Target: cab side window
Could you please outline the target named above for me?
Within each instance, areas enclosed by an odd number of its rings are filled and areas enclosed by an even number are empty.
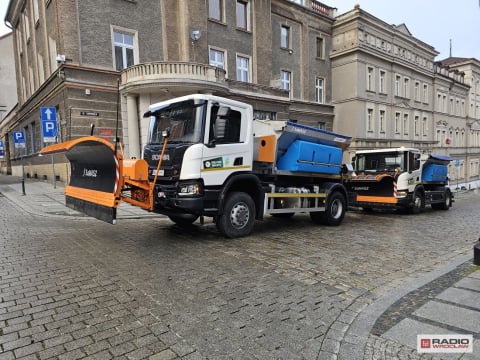
[[[209,142],[215,141],[216,144],[234,143],[238,143],[240,140],[241,118],[241,113],[226,106],[213,106],[211,112],[210,131]]]

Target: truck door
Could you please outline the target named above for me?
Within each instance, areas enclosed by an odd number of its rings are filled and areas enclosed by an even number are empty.
[[[201,172],[206,186],[211,185],[219,185],[223,183],[230,174],[240,171],[250,171],[252,168],[252,148],[251,133],[252,121],[248,117],[248,112],[246,108],[241,108],[226,104],[214,103],[210,109],[210,115],[207,120],[207,125],[205,137],[205,145],[203,151],[203,158]]]

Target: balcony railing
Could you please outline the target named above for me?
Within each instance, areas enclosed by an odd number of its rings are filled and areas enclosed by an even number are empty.
[[[133,83],[164,80],[170,79],[183,80],[205,81],[203,82],[225,83],[225,70],[220,68],[204,64],[181,62],[151,62],[134,65],[122,71],[122,84],[125,85]]]
[[[333,12],[332,14],[333,9],[330,7],[320,2],[315,0],[311,0],[311,6],[312,10],[318,13],[329,16],[333,16]]]

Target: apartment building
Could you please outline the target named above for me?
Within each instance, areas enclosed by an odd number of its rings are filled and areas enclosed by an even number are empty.
[[[93,123],[95,134],[112,141],[118,136],[124,143],[126,155],[139,157],[146,140],[147,121],[142,116],[150,104],[169,98],[195,92],[210,93],[252,103],[257,118],[288,119],[332,130],[334,114],[331,102],[331,84],[330,67],[331,33],[335,9],[314,0],[291,1],[285,0],[120,0],[106,6],[92,0],[10,0],[5,21],[12,25],[19,100],[18,111],[1,136],[10,140],[12,173],[18,175],[22,167],[27,176],[49,178],[55,176],[64,182],[68,177],[68,166],[62,155],[47,159],[36,155],[46,142],[42,135],[42,108],[55,108],[58,131],[55,141],[63,141],[89,134]],[[24,131],[26,147],[15,149],[12,136],[15,131]]]
[[[13,53],[13,33],[8,33],[0,37],[0,65],[0,129],[7,123],[14,113],[17,102],[17,90],[15,74],[15,65]],[[4,139],[0,130],[0,168],[0,173],[7,173],[10,156],[8,139]]]
[[[456,89],[457,82],[449,82],[444,86],[450,90],[447,98],[443,99],[445,92],[436,94],[440,108],[446,106],[450,119],[443,121],[437,129],[438,140],[449,153],[457,159],[450,167],[451,178],[454,184],[464,188],[480,187],[480,67],[480,60],[473,58],[464,58],[450,57],[438,62],[437,68],[447,79],[463,77],[464,84],[468,86],[466,96],[463,89]],[[442,101],[439,100],[442,95]]]
[[[475,143],[478,125],[476,107],[478,103],[478,89],[472,88],[474,93],[470,97],[472,78],[478,79],[478,61],[470,59],[467,66],[461,61],[446,60],[441,62],[435,61],[438,52],[431,46],[414,37],[405,24],[397,25],[388,24],[362,9],[357,5],[350,11],[337,17],[333,27],[332,51],[330,55],[332,68],[332,103],[335,107],[334,130],[352,136],[353,141],[344,160],[349,161],[355,152],[360,149],[410,147],[418,148],[427,153],[449,154],[454,160],[450,167],[450,179],[460,187],[478,186],[478,158],[479,144]]]

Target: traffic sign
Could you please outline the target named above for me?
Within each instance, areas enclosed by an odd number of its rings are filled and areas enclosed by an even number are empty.
[[[42,121],[42,131],[43,141],[46,143],[55,143],[58,135],[57,121],[53,121]]]
[[[58,131],[57,126],[57,116],[55,107],[41,107],[40,110],[41,114],[42,130],[43,141],[46,143],[55,143],[57,138]]]
[[[0,140],[0,160],[2,157],[3,159],[5,154],[4,151],[4,145],[3,141]]]
[[[41,114],[41,118],[42,122],[45,121],[55,121],[56,123],[56,108],[54,107],[42,107],[40,108]]]
[[[26,142],[25,135],[24,131],[14,131],[13,134],[14,144],[15,148],[25,148],[26,146]]]

